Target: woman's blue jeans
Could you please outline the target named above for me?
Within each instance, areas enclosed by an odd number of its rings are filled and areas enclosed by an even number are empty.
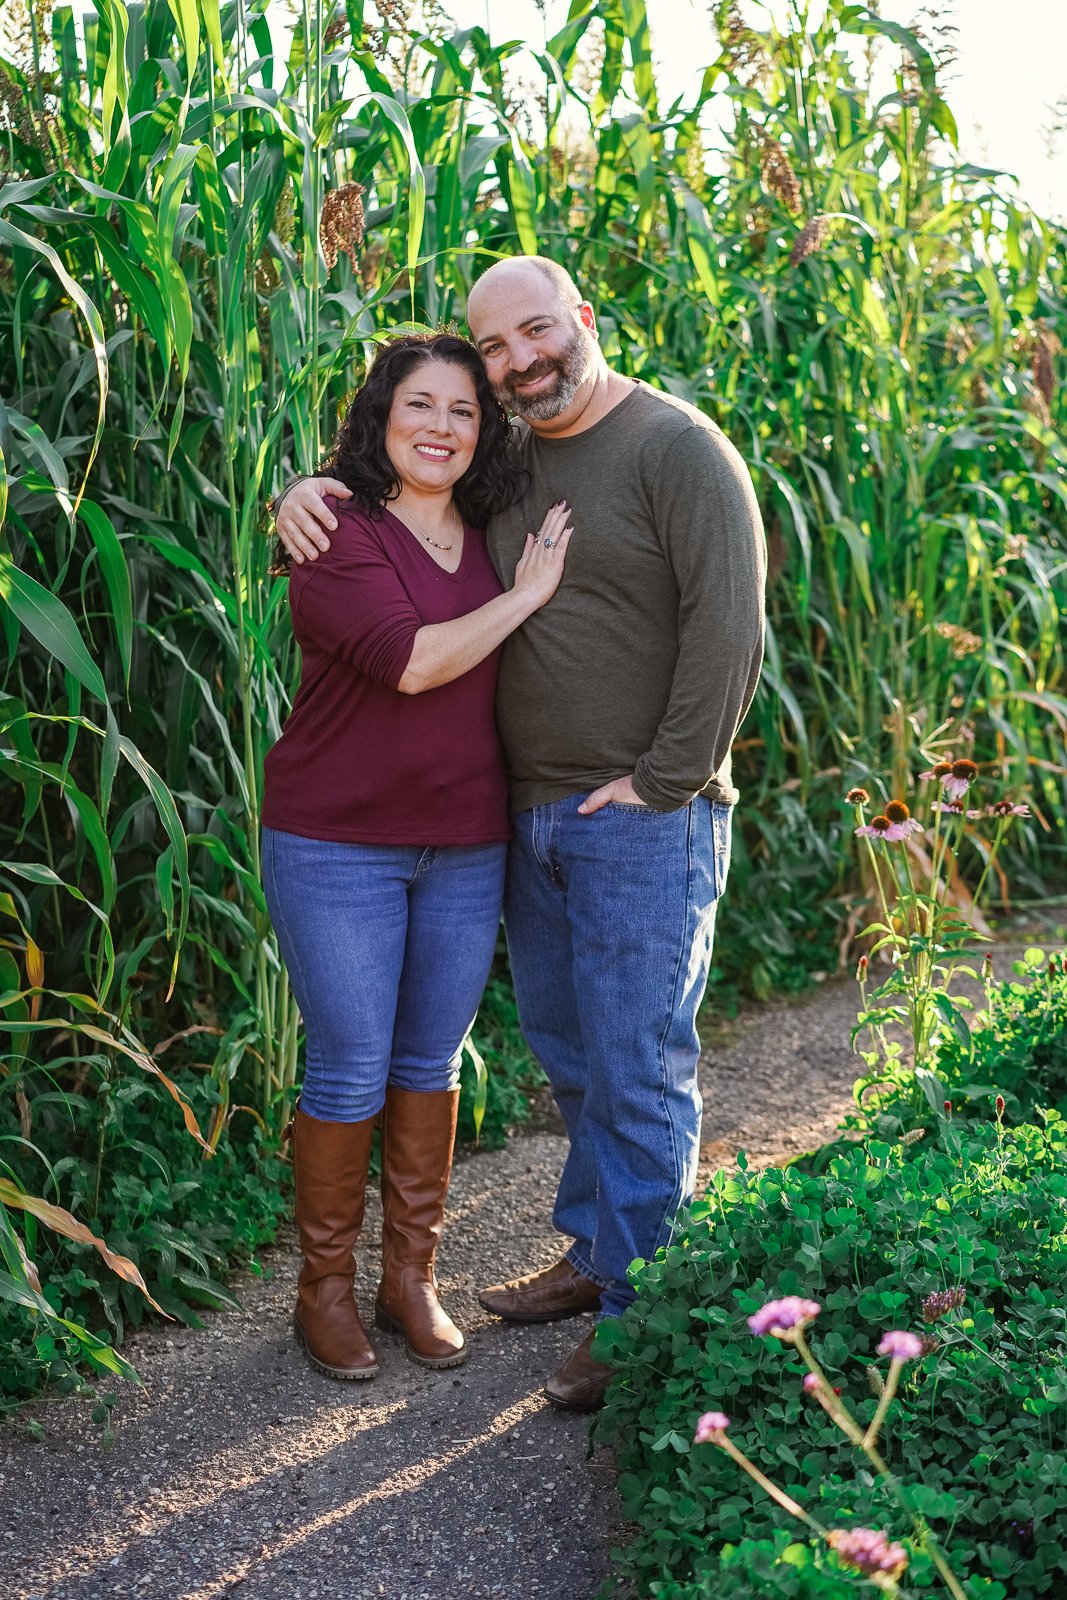
[[[717,903],[726,883],[730,848],[730,808],[700,797],[674,813],[614,802],[589,817],[578,814],[581,793],[514,815],[504,917],[520,1019],[527,1040],[547,1074],[571,1141],[555,1205],[554,1226],[574,1240],[567,1257],[578,1270],[603,1287],[602,1314],[617,1316],[634,1297],[626,1273],[635,1258],[649,1259],[669,1240],[674,1213],[694,1192],[701,1118],[696,1015],[708,978]]]
[[[306,1064],[300,1104],[304,1113],[322,1120],[357,1123],[375,1115],[383,1106],[387,1084],[413,1091],[437,1091],[458,1085],[462,1042],[474,1018],[488,976],[500,921],[506,851],[505,844],[435,847],[350,844],[312,839],[264,828],[262,846],[264,890],[276,934],[306,1029]]]

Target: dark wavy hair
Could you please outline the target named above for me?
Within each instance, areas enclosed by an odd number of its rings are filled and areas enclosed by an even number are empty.
[[[479,436],[470,466],[453,487],[453,498],[463,520],[483,528],[491,515],[510,506],[522,491],[527,474],[513,462],[508,448],[510,425],[506,413],[492,392],[481,357],[469,341],[453,333],[414,333],[395,336],[383,343],[365,379],[352,396],[332,448],[319,469],[347,485],[357,506],[373,515],[400,493],[401,485],[386,449],[386,434],[396,389],[425,361],[439,361],[461,368],[471,376],[481,415]],[[273,556],[272,571],[281,571],[289,566],[288,554],[279,539]]]

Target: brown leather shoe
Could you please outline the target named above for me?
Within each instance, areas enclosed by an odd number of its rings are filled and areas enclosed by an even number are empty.
[[[376,1302],[376,1326],[404,1334],[408,1354],[422,1365],[439,1370],[465,1362],[469,1352],[464,1337],[438,1302],[434,1265],[435,1252],[442,1230],[458,1111],[459,1090],[418,1092],[389,1087],[381,1119],[382,1139],[383,1262]]]
[[[487,1287],[478,1296],[479,1303],[486,1309],[507,1321],[542,1323],[578,1315],[599,1309],[602,1291],[599,1286],[579,1272],[564,1258],[549,1268],[503,1284]]]
[[[361,1322],[354,1298],[355,1263],[353,1253],[363,1222],[367,1173],[373,1132],[373,1119],[354,1124],[324,1121],[306,1115],[298,1107],[293,1121],[294,1165],[296,1181],[296,1217],[304,1262],[299,1276],[294,1328],[311,1364],[326,1375],[345,1380],[366,1380],[378,1374],[377,1358]]]
[[[581,1411],[592,1411],[603,1407],[606,1390],[614,1372],[613,1366],[594,1359],[591,1350],[596,1331],[595,1327],[565,1362],[546,1382],[544,1392],[552,1403],[561,1409]]]

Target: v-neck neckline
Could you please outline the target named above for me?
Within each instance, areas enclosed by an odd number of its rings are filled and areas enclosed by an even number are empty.
[[[463,548],[459,563],[455,569],[448,569],[438,562],[420,537],[398,516],[387,506],[383,506],[385,513],[402,531],[406,539],[411,541],[424,558],[443,576],[452,581],[459,581],[465,578],[471,555],[472,542],[467,524],[460,518],[457,510],[457,519],[463,533]]]

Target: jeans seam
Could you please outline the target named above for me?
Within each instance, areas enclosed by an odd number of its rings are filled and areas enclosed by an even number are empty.
[[[687,807],[685,910],[682,933],[679,943],[677,961],[665,1025],[659,1041],[658,1052],[661,1074],[661,1098],[664,1116],[669,1132],[672,1157],[677,1180],[675,1188],[675,1196],[658,1228],[656,1249],[668,1242],[673,1229],[673,1218],[680,1204],[683,1176],[680,1169],[679,1153],[674,1123],[667,1106],[667,1077],[665,1057],[666,1040],[677,1011],[678,989],[692,910],[693,847],[692,842],[694,807]],[[713,828],[712,845],[714,855],[714,832]]]

